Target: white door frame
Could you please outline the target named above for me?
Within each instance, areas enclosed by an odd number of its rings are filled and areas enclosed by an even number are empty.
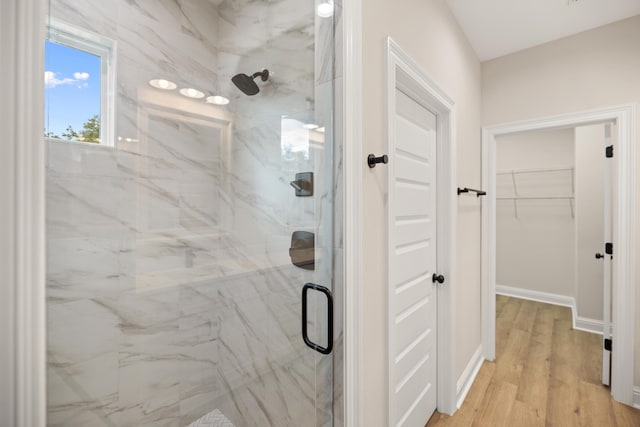
[[[613,230],[614,248],[613,269],[614,273],[613,292],[613,330],[615,351],[612,360],[611,393],[614,399],[629,405],[633,405],[635,299],[634,295],[635,279],[635,226],[636,210],[635,206],[636,190],[635,178],[636,148],[636,104],[628,104],[619,106],[520,121],[484,127],[482,131],[482,186],[488,193],[482,205],[482,345],[486,360],[495,360],[495,332],[496,240],[496,136],[536,130],[549,130],[608,122],[616,122],[618,131],[618,139],[614,143],[615,147],[614,158],[616,165],[617,192]]]
[[[344,355],[343,377],[344,397],[343,401],[344,425],[348,427],[360,427],[363,421],[362,348],[362,311],[361,307],[362,293],[362,194],[363,182],[362,171],[365,160],[362,152],[362,0],[350,0],[342,3],[342,23],[343,27],[342,54],[343,71],[342,86],[343,130],[342,134],[344,190],[343,205],[343,242],[344,246],[343,263],[343,288],[344,304],[343,315]]]
[[[0,216],[0,338],[3,344],[0,353],[0,425],[23,427],[44,427],[46,420],[46,360],[45,271],[45,146],[43,141],[44,113],[42,106],[43,90],[45,17],[48,3],[44,0],[1,0],[0,5],[0,53],[4,60],[0,73],[3,83],[0,92],[0,201],[2,208]]]
[[[421,68],[400,46],[389,37],[386,44],[387,72],[386,102],[387,132],[388,147],[394,147],[393,141],[395,137],[394,131],[396,87],[409,95],[437,116],[437,222],[437,271],[446,277],[445,286],[438,287],[437,294],[438,317],[437,322],[437,362],[438,368],[437,391],[437,408],[440,413],[453,414],[456,408],[455,349],[455,260],[456,224],[457,220],[455,178],[456,174],[455,119],[456,114],[454,101]],[[388,384],[389,426],[395,419],[392,387],[393,358],[388,354]],[[387,332],[387,348],[391,348],[391,327]]]

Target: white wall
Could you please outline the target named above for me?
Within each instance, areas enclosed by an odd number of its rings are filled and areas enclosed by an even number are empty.
[[[576,292],[577,315],[580,317],[599,321],[603,320],[603,261],[595,259],[595,252],[604,253],[604,211],[603,207],[604,199],[604,187],[603,183],[605,146],[604,141],[605,124],[580,127],[575,128],[576,200]]]
[[[478,188],[480,181],[480,65],[466,38],[443,0],[405,0],[393,2],[382,0],[363,0],[363,58],[364,66],[363,89],[363,154],[373,153],[382,154],[386,151],[385,108],[385,38],[390,36],[455,100],[457,109],[458,185]],[[387,420],[386,371],[387,367],[386,316],[386,243],[385,239],[386,215],[385,199],[387,178],[384,166],[370,169],[365,166],[363,173],[363,249],[363,358],[363,389],[364,425],[372,427],[385,425]],[[459,197],[457,270],[456,371],[459,377],[480,343],[480,201],[474,197]]]
[[[486,125],[597,108],[631,102],[640,102],[640,15],[580,34],[489,61],[482,64],[482,123]],[[635,384],[640,386],[640,338],[636,338]],[[636,292],[636,331],[640,330],[640,292]],[[636,264],[640,264],[640,251],[636,251]],[[640,185],[636,185],[636,197],[640,197]]]
[[[496,202],[496,221],[497,253],[496,276],[497,284],[517,288],[566,296],[575,297],[575,271],[574,264],[575,242],[575,224],[572,212],[572,200],[530,199],[513,200],[501,199]],[[497,197],[518,195],[524,197],[567,196],[573,193],[573,170],[526,172],[535,169],[564,169],[574,167],[574,135],[573,128],[555,131],[531,132],[497,137]],[[506,172],[514,172],[513,176]]]

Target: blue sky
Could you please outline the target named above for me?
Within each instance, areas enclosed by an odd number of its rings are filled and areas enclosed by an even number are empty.
[[[70,124],[75,130],[80,130],[83,123],[94,115],[100,114],[100,57],[73,48],[47,41],[45,47],[45,132],[52,132],[60,136]]]

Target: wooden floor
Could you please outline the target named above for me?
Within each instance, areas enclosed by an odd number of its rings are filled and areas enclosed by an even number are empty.
[[[505,426],[510,427],[551,426],[640,427],[640,410],[612,401],[608,388],[601,385],[600,379],[601,359],[601,336],[573,330],[570,309],[562,307],[502,296],[498,296],[496,307],[497,316],[496,329],[496,362],[484,362],[462,407],[451,417],[435,412],[426,427],[441,426]]]

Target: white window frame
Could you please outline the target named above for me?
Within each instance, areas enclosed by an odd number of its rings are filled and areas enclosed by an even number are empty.
[[[97,145],[115,147],[115,109],[116,87],[116,41],[96,33],[78,27],[57,19],[50,17],[47,25],[46,40],[67,46],[99,57],[101,70],[100,87],[100,141]]]

